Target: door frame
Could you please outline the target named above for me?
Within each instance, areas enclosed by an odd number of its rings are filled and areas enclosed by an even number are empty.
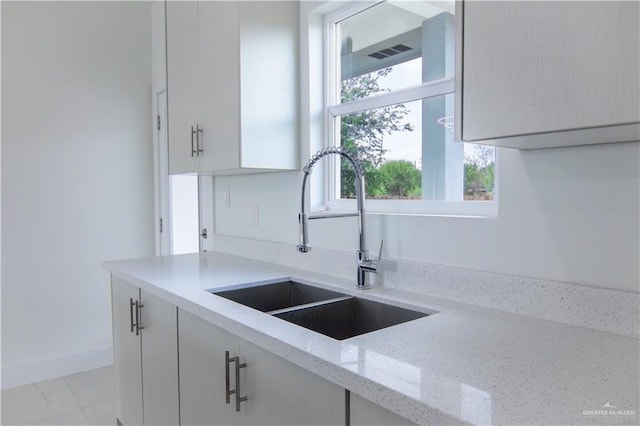
[[[155,253],[158,256],[172,254],[171,237],[170,202],[168,167],[167,110],[167,89],[163,89],[155,93],[153,105],[154,126],[153,139],[154,177],[154,219]]]

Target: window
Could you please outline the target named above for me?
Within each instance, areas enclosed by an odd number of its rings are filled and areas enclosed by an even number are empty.
[[[364,164],[369,210],[389,212],[457,213],[456,201],[461,213],[490,213],[495,206],[491,201],[494,197],[495,152],[493,147],[459,143],[453,140],[455,30],[453,1],[389,1],[351,7],[326,16],[328,84],[327,112],[330,145],[343,145]],[[335,159],[330,171],[329,208],[346,208],[345,201],[354,198],[354,174],[346,160]],[[467,201],[485,201],[471,204]]]

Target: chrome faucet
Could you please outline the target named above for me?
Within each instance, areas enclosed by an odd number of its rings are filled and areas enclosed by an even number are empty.
[[[366,249],[365,228],[365,185],[364,172],[361,165],[347,152],[340,147],[330,147],[317,152],[308,162],[303,169],[304,175],[302,183],[301,200],[301,211],[298,217],[300,228],[300,243],[297,247],[298,251],[304,253],[308,252],[312,249],[308,242],[308,220],[358,216],[359,249],[356,251],[357,259],[357,288],[362,289],[367,289],[371,288],[369,281],[369,273],[377,273],[380,261],[380,257],[376,260],[370,259],[368,250]],[[357,205],[357,212],[329,212],[307,213],[305,210],[305,197],[307,181],[310,174],[315,163],[325,156],[331,154],[335,154],[344,157],[353,167],[355,174],[355,186]],[[380,255],[382,250],[382,244],[380,250]]]

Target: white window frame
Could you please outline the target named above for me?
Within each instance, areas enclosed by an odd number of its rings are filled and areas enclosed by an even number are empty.
[[[454,93],[456,88],[455,77],[428,82],[415,86],[352,101],[346,104],[339,104],[338,60],[339,50],[339,37],[336,30],[336,23],[385,1],[384,0],[363,2],[359,1],[325,15],[324,20],[324,58],[325,70],[324,74],[325,112],[326,146],[340,145],[340,133],[335,117],[360,111]],[[493,200],[485,201],[407,200],[396,199],[388,200],[366,200],[367,212],[377,214],[421,215],[480,217],[495,217],[498,213],[498,150],[496,149],[495,159],[494,194]],[[325,209],[333,211],[351,211],[356,209],[356,201],[352,199],[339,199],[340,190],[339,173],[340,162],[338,157],[326,163]],[[458,10],[456,10],[456,26],[460,25]],[[456,27],[456,38],[461,33]],[[456,54],[456,62],[460,59]]]

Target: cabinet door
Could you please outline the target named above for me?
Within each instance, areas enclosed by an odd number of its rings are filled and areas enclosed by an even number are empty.
[[[607,126],[640,122],[640,78],[640,37],[638,21],[640,3],[620,1],[542,2],[535,1],[491,2],[466,1],[464,5],[464,30],[462,106],[462,139],[472,141]],[[588,143],[616,141],[604,139]]]
[[[200,3],[198,12],[199,42],[199,116],[198,121],[202,124],[200,166],[201,171],[218,171],[238,168],[240,163],[240,121],[239,117],[240,109],[240,46],[238,22],[238,1],[206,1]],[[268,85],[269,81],[262,81],[261,84]]]
[[[247,401],[241,403],[242,425],[345,425],[345,393],[344,389],[271,353],[245,341],[240,341],[239,346],[240,359],[247,365],[241,372],[241,396],[247,396]]]
[[[350,393],[350,426],[404,426],[415,425],[415,423],[377,405],[353,393]]]
[[[296,170],[299,160],[297,146],[299,138],[299,55],[299,2],[289,1],[241,1],[239,8],[241,99],[240,109],[241,125],[241,168]]]
[[[168,114],[169,164],[169,174],[196,172],[198,165],[198,157],[191,153],[195,147],[197,135],[193,134],[191,129],[197,125],[198,57],[198,3],[193,1],[166,1],[167,78]]]
[[[241,414],[235,411],[234,397],[232,394],[230,404],[226,403],[225,351],[230,351],[230,357],[236,356],[236,338],[230,334],[186,312],[179,310],[178,326],[179,332],[180,405],[180,424],[184,426],[189,425],[230,425],[241,424]],[[234,388],[235,377],[232,364],[230,368],[230,387]]]
[[[134,311],[130,302],[139,300],[139,289],[117,278],[112,276],[111,286],[112,292],[112,312],[113,330],[114,362],[116,385],[116,416],[119,422],[126,426],[143,425],[142,379],[141,346],[140,336],[133,331]]]
[[[145,328],[141,329],[142,353],[142,381],[143,391],[144,425],[161,425],[174,426],[179,424],[178,371],[177,308],[162,300],[141,290],[141,302],[143,306],[141,310],[141,325]]]

